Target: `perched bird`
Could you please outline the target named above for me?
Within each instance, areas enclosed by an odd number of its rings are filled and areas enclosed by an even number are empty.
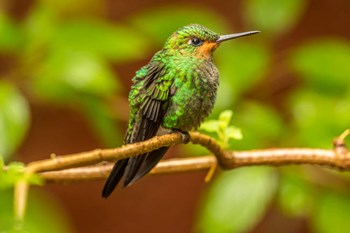
[[[225,35],[220,35],[198,24],[190,24],[179,29],[168,38],[163,48],[155,54],[149,63],[136,72],[136,76],[132,79],[133,85],[129,94],[129,100],[131,108],[128,127],[125,138],[125,145],[146,140],[158,134],[162,134],[176,131],[185,133],[192,129],[197,129],[205,118],[211,113],[216,97],[219,75],[218,71],[213,61],[213,52],[222,42],[236,38],[251,35],[260,31],[254,31]],[[110,195],[123,176],[124,180],[123,186],[125,187],[135,182],[148,173],[160,160],[169,147],[163,147],[154,151],[134,157],[120,160],[116,162],[106,182],[102,194],[105,199]]]

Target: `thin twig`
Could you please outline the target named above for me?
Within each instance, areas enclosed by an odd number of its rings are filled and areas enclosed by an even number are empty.
[[[340,156],[332,150],[313,149],[303,148],[283,148],[281,149],[273,149],[227,152],[225,153],[233,158],[231,164],[227,159],[227,165],[226,170],[241,167],[258,165],[279,166],[295,164],[305,164],[326,166],[341,170],[350,170],[350,156],[348,155]],[[58,171],[44,172],[39,174],[49,182],[75,182],[93,180],[101,180],[107,177],[112,168],[112,163],[101,163],[95,166],[75,168]],[[151,174],[164,174],[185,172],[207,170],[215,164],[216,160],[214,156],[202,156],[204,157],[186,158],[181,158],[165,160],[159,163],[151,172]]]
[[[25,181],[21,180],[15,185],[14,194],[14,210],[15,218],[18,220],[23,220],[25,214],[27,198],[28,194],[29,185]]]
[[[190,132],[190,141],[195,144],[199,144],[205,147],[215,155],[215,157],[211,156],[167,160],[160,163],[152,170],[151,174],[172,173],[194,171],[207,169],[215,165],[217,160],[221,168],[226,169],[232,169],[245,166],[262,165],[279,166],[293,164],[304,164],[321,165],[330,167],[341,170],[350,170],[350,154],[344,143],[344,138],[348,135],[350,131],[346,131],[334,141],[334,150],[315,149],[303,148],[293,148],[271,149],[243,151],[224,151],[216,141],[208,136],[194,132]],[[107,177],[113,165],[100,162],[127,158],[148,152],[166,146],[171,146],[185,142],[180,133],[167,134],[169,135],[158,136],[143,142],[126,145],[113,149],[99,149],[91,151],[74,154],[58,156],[54,156],[50,159],[43,160],[30,163],[25,167],[28,174],[37,173],[49,182],[66,182],[101,179]],[[28,193],[28,185],[20,182],[15,186],[15,211],[19,219],[23,218],[25,210],[27,191]],[[92,164],[96,166],[87,166]]]
[[[103,162],[98,164],[94,166],[90,166],[77,168],[73,168],[56,171],[45,172],[39,173],[41,177],[45,179],[48,182],[61,182],[65,183],[70,182],[79,182],[83,181],[100,180],[107,178],[113,166],[113,163],[107,163]],[[215,164],[216,160],[214,156],[204,156],[200,157],[188,158],[175,159],[171,159],[165,160],[159,163],[150,173],[151,175],[158,174],[167,174],[189,172],[193,171],[206,170]]]
[[[112,161],[118,159],[122,159],[134,156],[155,150],[156,149],[166,146],[166,147],[182,143],[183,141],[180,133],[174,133],[161,136],[157,136],[150,139],[146,141],[141,142],[132,144],[124,145],[120,147],[111,149],[96,149],[92,151],[83,152],[74,154],[62,155],[52,155],[50,159],[35,161],[28,164],[27,167],[33,172],[50,171],[63,169],[67,168],[84,166],[88,165],[95,164],[102,161]]]

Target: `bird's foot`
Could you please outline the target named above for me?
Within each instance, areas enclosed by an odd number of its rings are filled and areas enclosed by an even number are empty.
[[[190,142],[190,136],[188,132],[181,132],[181,136],[185,144],[186,144]]]
[[[190,142],[190,136],[188,132],[175,129],[173,129],[172,132],[180,133],[181,135],[182,140],[184,144],[186,144]]]

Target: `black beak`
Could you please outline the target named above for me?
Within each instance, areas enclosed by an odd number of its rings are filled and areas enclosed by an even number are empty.
[[[221,43],[221,42],[237,38],[241,37],[248,36],[255,34],[260,33],[260,31],[247,31],[249,32],[235,33],[236,34],[221,35],[216,41],[217,43]]]

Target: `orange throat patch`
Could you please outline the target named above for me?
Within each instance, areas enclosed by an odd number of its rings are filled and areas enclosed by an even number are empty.
[[[196,57],[201,59],[205,59],[210,58],[213,52],[219,44],[215,42],[208,42],[206,41],[197,49],[196,53]]]

